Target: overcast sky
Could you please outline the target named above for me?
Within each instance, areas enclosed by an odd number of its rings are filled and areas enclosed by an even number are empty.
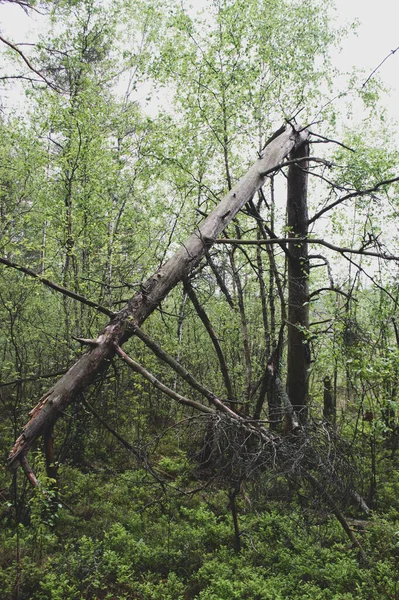
[[[393,50],[399,46],[399,0],[379,0],[378,2],[370,0],[335,0],[337,8],[337,14],[340,22],[350,22],[357,18],[360,22],[357,36],[352,36],[343,43],[343,51],[337,58],[338,65],[342,67],[353,65],[360,68],[364,68],[370,72]],[[399,120],[399,49],[398,52],[389,58],[380,68],[378,72],[385,84],[393,88],[394,100],[391,104],[393,113]]]
[[[343,41],[343,51],[338,55],[334,56],[338,67],[344,70],[349,70],[353,67],[365,69],[366,78],[378,64],[393,50],[399,46],[399,0],[381,0],[377,2],[370,0],[334,0],[337,7],[337,19],[340,24],[348,23],[357,18],[360,22],[357,36],[351,35],[349,40]],[[35,41],[40,20],[34,13],[29,17],[25,15],[21,8],[14,4],[0,3],[0,29],[3,35],[12,41],[19,43]],[[379,68],[378,72],[384,83],[392,89],[391,94],[385,101],[390,115],[395,121],[399,121],[399,51],[395,54],[389,57],[383,65]]]

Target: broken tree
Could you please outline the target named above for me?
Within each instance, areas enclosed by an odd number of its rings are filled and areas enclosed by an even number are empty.
[[[15,468],[21,465],[32,482],[33,477],[26,458],[27,453],[39,437],[51,429],[66,407],[76,399],[93,381],[98,374],[105,370],[121,345],[134,334],[136,327],[141,325],[175,286],[189,274],[223,230],[266,181],[267,173],[277,169],[282,160],[293,150],[304,144],[308,137],[308,131],[288,125],[279,135],[273,136],[266,146],[263,154],[192,234],[171,259],[170,259],[142,285],[140,290],[112,319],[95,340],[87,341],[89,349],[55,384],[41,399],[30,414],[30,419],[11,451],[9,459],[10,468]],[[214,405],[220,409],[220,404],[215,399]]]

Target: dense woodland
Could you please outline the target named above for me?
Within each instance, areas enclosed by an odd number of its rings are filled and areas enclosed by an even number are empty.
[[[0,115],[0,445],[0,598],[6,600],[232,600],[374,600],[399,599],[399,314],[399,173],[395,126],[387,120],[378,73],[337,73],[330,56],[353,27],[338,28],[333,8],[318,0],[205,0],[200,11],[175,0],[62,0],[32,6],[18,0],[21,11],[42,14],[42,34],[34,46],[0,36],[2,109]]]

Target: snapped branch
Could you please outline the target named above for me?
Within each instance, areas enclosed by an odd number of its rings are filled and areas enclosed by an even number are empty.
[[[172,356],[165,351],[140,328],[137,326],[134,327],[134,334],[147,345],[157,357],[167,364],[193,388],[203,395],[212,404],[220,411],[230,414],[230,416],[235,417],[236,415],[229,407],[225,406],[221,400],[215,396],[215,394],[204,386],[194,378],[192,374]]]

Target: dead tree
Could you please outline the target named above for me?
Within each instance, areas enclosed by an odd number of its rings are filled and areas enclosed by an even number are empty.
[[[308,168],[309,144],[305,143],[291,150],[291,159],[301,159],[301,162],[290,164],[288,174],[287,203],[287,223],[290,238],[303,238],[288,244],[288,340],[287,363],[287,392],[294,409],[302,422],[306,422],[306,409],[308,390],[308,372],[310,360],[310,354],[308,337],[309,319],[309,271],[308,242],[303,240],[308,235],[308,215],[307,200]]]
[[[26,456],[29,450],[39,437],[55,423],[68,405],[81,395],[100,373],[105,370],[121,345],[134,335],[136,326],[140,326],[159,305],[166,296],[199,262],[209,248],[242,207],[247,203],[266,181],[267,174],[273,171],[289,153],[302,145],[308,139],[308,131],[298,130],[289,125],[281,134],[272,137],[263,154],[206,218],[170,260],[167,262],[143,284],[141,288],[111,320],[95,340],[85,340],[89,348],[66,373],[44,395],[30,414],[30,419],[11,451],[9,459],[10,468],[22,466],[29,477],[30,471]],[[214,398],[214,410],[220,409],[220,402]],[[204,405],[204,410],[211,410]]]

